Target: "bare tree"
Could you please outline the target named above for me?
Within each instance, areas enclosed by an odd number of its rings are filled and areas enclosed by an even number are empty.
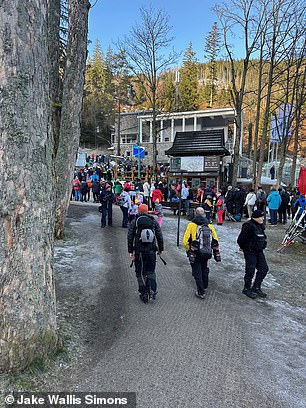
[[[153,154],[152,161],[154,177],[157,173],[157,126],[156,119],[157,115],[158,83],[160,74],[175,62],[177,58],[177,54],[173,52],[165,54],[173,38],[169,36],[171,28],[169,24],[168,16],[162,11],[154,8],[150,7],[140,9],[141,21],[141,25],[136,25],[125,39],[118,44],[120,49],[125,51],[127,58],[128,64],[134,74],[143,85],[144,90],[152,110]]]
[[[71,188],[71,182],[73,175],[74,166],[79,145],[80,133],[80,121],[84,83],[87,52],[88,14],[90,8],[90,4],[88,0],[69,0],[69,15],[68,38],[66,62],[63,84],[63,89],[60,130],[58,146],[55,161],[56,193],[56,226],[55,233],[57,238],[62,237],[64,232],[64,222],[68,207]]]
[[[295,27],[296,23],[295,11],[296,3],[294,0],[289,1],[285,0],[273,0],[267,4],[267,10],[265,18],[268,26],[267,30],[266,53],[263,57],[269,66],[267,84],[267,96],[265,102],[265,110],[263,118],[263,126],[261,138],[257,178],[257,185],[260,183],[262,172],[263,163],[265,158],[265,149],[268,132],[270,130],[271,114],[271,104],[274,88],[280,77],[281,69],[287,63],[286,59],[289,55],[284,50],[291,46],[292,42],[290,39],[291,31]]]
[[[235,121],[237,130],[233,149],[233,167],[232,184],[236,184],[238,172],[240,143],[242,138],[242,111],[247,77],[251,55],[258,49],[258,41],[264,27],[263,15],[264,16],[265,3],[261,3],[254,0],[233,0],[228,4],[218,5],[213,9],[217,15],[222,27],[223,42],[231,65],[231,97],[233,105],[236,111]],[[244,46],[243,71],[239,82],[237,76],[236,67],[233,48],[231,44],[233,40],[233,28],[243,36]]]
[[[279,138],[280,150],[280,160],[277,177],[277,182],[279,186],[282,181],[283,170],[287,154],[293,131],[293,125],[295,122],[295,127],[299,129],[299,121],[295,116],[300,114],[302,106],[305,102],[305,98],[298,98],[303,95],[298,89],[302,83],[301,79],[305,70],[305,45],[304,26],[301,25],[300,14],[294,13],[291,19],[296,18],[296,25],[290,29],[290,37],[291,43],[286,42],[283,48],[283,54],[286,55],[286,62],[280,74],[280,81],[278,81],[278,90],[276,102],[278,108],[284,113],[277,129]],[[305,90],[301,91],[305,94]]]
[[[306,98],[306,67],[304,66],[298,79],[298,86],[296,87],[295,104],[295,124],[294,129],[293,158],[290,176],[290,183],[292,187],[295,186],[296,179],[295,175],[296,171],[296,167],[297,157],[300,137],[300,132],[302,128],[304,122],[306,118],[305,112],[302,108],[305,106]]]

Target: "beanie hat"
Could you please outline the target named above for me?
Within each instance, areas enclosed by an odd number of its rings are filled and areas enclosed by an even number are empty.
[[[138,208],[138,213],[143,213],[148,212],[148,206],[145,204],[140,204]]]
[[[259,210],[254,210],[256,211],[253,211],[251,218],[259,218],[264,216],[264,212],[263,212]]]
[[[106,189],[111,187],[111,185],[107,183],[105,187]]]

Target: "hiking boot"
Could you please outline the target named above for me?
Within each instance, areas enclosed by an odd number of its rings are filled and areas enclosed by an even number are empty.
[[[152,300],[156,300],[156,297],[158,292],[156,291],[157,292],[152,292],[151,296]]]
[[[195,296],[201,299],[204,299],[205,297],[205,293],[201,294],[199,294],[196,290],[195,295]]]
[[[141,294],[139,295],[141,300],[142,300],[143,303],[148,303],[149,299],[149,298],[148,294],[144,293],[146,294]]]
[[[262,291],[260,287],[253,287],[252,290],[254,292],[260,297],[262,298],[266,298],[267,296],[267,294]]]
[[[244,288],[242,291],[242,293],[249,297],[249,298],[254,299],[258,296],[257,295],[252,289],[248,288]]]

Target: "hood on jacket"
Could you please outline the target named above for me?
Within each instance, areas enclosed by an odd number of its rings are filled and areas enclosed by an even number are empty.
[[[200,215],[196,215],[193,219],[192,222],[193,222],[198,225],[206,225],[206,226],[208,225],[208,221],[207,218]]]

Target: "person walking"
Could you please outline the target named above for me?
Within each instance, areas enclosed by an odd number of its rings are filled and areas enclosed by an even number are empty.
[[[278,191],[273,187],[272,186],[271,191],[267,198],[267,202],[270,214],[270,221],[271,225],[277,225],[277,213],[279,208],[281,204],[281,197]]]
[[[123,189],[123,187],[119,179],[120,178],[117,178],[114,184],[114,190],[116,205],[118,205],[118,198],[121,193]]]
[[[154,217],[148,214],[148,207],[145,203],[138,206],[138,215],[131,223],[128,230],[128,250],[130,258],[134,262],[136,275],[138,283],[138,288],[140,299],[145,303],[147,303],[151,297],[154,301],[156,299],[157,291],[157,286],[155,269],[156,265],[156,251],[161,255],[164,249],[164,244],[163,237],[160,226]]]
[[[248,216],[250,219],[256,202],[256,194],[254,190],[255,189],[250,189],[249,193],[246,196],[244,204],[247,208]]]
[[[261,186],[258,186],[258,190],[256,196],[256,203],[257,209],[264,212],[265,210],[266,204],[266,200],[267,196],[265,191],[263,190]]]
[[[104,228],[106,225],[106,217],[107,215],[108,222],[108,226],[112,226],[112,205],[114,201],[115,203],[115,197],[112,191],[112,188],[110,184],[106,183],[101,190],[99,199],[101,204],[101,228]]]
[[[204,202],[203,206],[206,218],[207,218],[208,222],[210,222],[213,208],[212,200],[212,196],[210,195],[208,195]]]
[[[251,216],[251,220],[243,223],[240,234],[237,239],[237,243],[244,253],[245,263],[244,288],[241,292],[253,300],[258,296],[264,299],[267,295],[261,290],[261,285],[269,270],[263,250],[267,247],[267,238],[265,233],[264,218],[264,212],[258,210],[254,210]],[[252,281],[255,275],[255,279],[252,285]],[[255,274],[255,270],[257,270],[256,275]]]
[[[227,191],[225,194],[225,200],[226,208],[229,214],[233,215],[234,213],[234,192],[231,185],[227,187]]]
[[[74,193],[75,201],[79,201],[80,199],[80,189],[81,183],[77,175],[73,180],[72,183],[72,185]]]
[[[127,228],[128,226],[128,216],[130,211],[132,207],[131,201],[131,197],[129,193],[130,189],[130,186],[126,186],[120,195],[118,199],[118,201],[120,208],[122,212],[123,217],[122,222],[122,226],[123,228]]]
[[[189,222],[184,233],[183,242],[192,270],[192,275],[195,279],[197,290],[194,295],[204,300],[208,284],[208,276],[209,274],[208,261],[212,256],[212,251],[214,252],[215,260],[220,263],[221,259],[219,249],[218,236],[213,226],[209,224],[202,207],[197,207],[195,210],[195,216],[191,222]]]
[[[144,197],[148,205],[149,207],[150,205],[150,184],[147,179],[146,179],[143,185]]]
[[[223,223],[223,215],[225,211],[225,201],[224,196],[222,193],[218,193],[217,196],[217,200],[216,204],[218,221],[217,225],[222,225]]]
[[[287,210],[290,200],[290,196],[288,192],[287,192],[285,188],[280,188],[278,189],[281,199],[281,203],[278,209],[278,211],[279,223],[284,224],[288,223],[287,222]]]

